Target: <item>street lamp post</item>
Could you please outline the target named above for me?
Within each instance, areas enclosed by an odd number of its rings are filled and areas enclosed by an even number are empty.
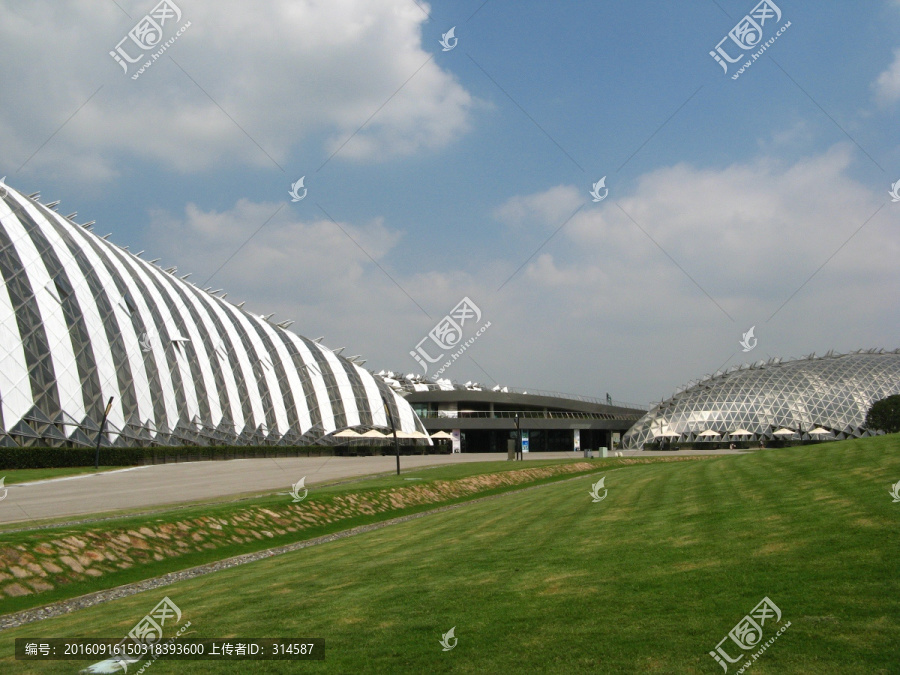
[[[518,413],[515,414],[515,420],[517,433],[516,460],[523,460],[522,454],[521,437],[520,422]]]
[[[110,413],[114,397],[110,397],[106,406],[98,434],[95,455],[95,469],[99,469],[99,455],[103,431],[106,424],[109,413]]]
[[[394,446],[396,458],[396,463],[397,475],[400,476],[400,461],[399,446],[394,418],[387,400],[383,392],[380,392],[386,413],[390,421],[393,437]]]

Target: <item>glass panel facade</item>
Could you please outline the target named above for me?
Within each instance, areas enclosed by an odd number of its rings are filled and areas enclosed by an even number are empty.
[[[195,444],[292,443],[314,441],[347,426],[374,427],[376,415],[384,418],[381,392],[389,390],[368,372],[316,342],[301,337],[225,301],[99,237],[9,187],[0,205],[0,445],[86,445],[86,439],[95,438],[108,399],[113,398],[105,444]],[[400,428],[407,432],[425,430],[403,397],[389,391],[390,404]]]
[[[683,439],[711,430],[725,438],[734,431],[743,430],[762,438],[772,438],[774,432],[782,428],[805,434],[817,427],[829,430],[835,438],[858,437],[869,433],[864,427],[866,413],[875,401],[900,392],[900,350],[889,352],[871,350],[845,354],[831,354],[788,361],[772,360],[738,368],[703,379],[657,405],[632,427],[622,439],[625,448],[640,448],[658,438]]]

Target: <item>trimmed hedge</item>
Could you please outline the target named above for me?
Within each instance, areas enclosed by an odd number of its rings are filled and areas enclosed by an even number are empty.
[[[100,462],[101,466],[130,466],[197,461],[276,457],[355,456],[393,455],[393,446],[170,446],[148,448],[100,447]],[[94,466],[96,449],[84,448],[23,447],[19,448],[0,448],[0,470]],[[446,454],[450,451],[439,447],[400,445],[400,455],[423,454],[426,449],[433,453]]]

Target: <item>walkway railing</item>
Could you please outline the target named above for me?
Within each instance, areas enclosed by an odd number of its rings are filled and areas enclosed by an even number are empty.
[[[647,412],[653,405],[647,404],[626,402],[613,399],[600,398],[583,395],[573,394],[554,391],[529,388],[509,387],[503,387],[503,393],[511,393],[535,395],[566,399],[632,409]],[[426,384],[429,389],[439,389],[440,386],[432,383],[425,382],[417,384]],[[494,389],[481,387],[480,391],[494,391]]]
[[[461,411],[427,411],[418,413],[420,418],[461,419],[513,419],[517,416],[522,419],[600,419],[605,420],[628,419],[639,419],[642,415],[636,411],[634,414],[616,415],[609,413],[574,412],[560,411],[537,411],[533,410],[521,411]]]

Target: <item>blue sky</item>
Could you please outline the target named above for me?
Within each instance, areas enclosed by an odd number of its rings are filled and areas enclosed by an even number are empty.
[[[645,402],[668,396],[674,387],[726,364],[836,350],[897,346],[898,213],[888,191],[900,177],[900,2],[777,2],[782,17],[763,26],[763,42],[791,22],[764,55],[734,81],[708,54],[757,3],[738,0],[672,2],[431,2],[404,0],[257,3],[176,1],[182,16],[163,28],[165,38],[190,24],[159,60],[133,81],[108,54],[155,2],[38,2],[4,2],[1,48],[4,84],[0,109],[0,172],[13,187],[63,201],[59,212],[97,221],[96,231],[206,280],[257,312],[295,321],[294,330],[366,356],[370,367],[416,372],[409,350],[465,295],[477,303],[492,326],[446,374],[451,378],[591,394]],[[610,196],[594,204],[588,190],[604,175]],[[293,204],[287,190],[302,175],[309,193]],[[745,354],[738,341],[752,325],[759,345]],[[456,47],[442,52],[440,37],[455,25]]]

